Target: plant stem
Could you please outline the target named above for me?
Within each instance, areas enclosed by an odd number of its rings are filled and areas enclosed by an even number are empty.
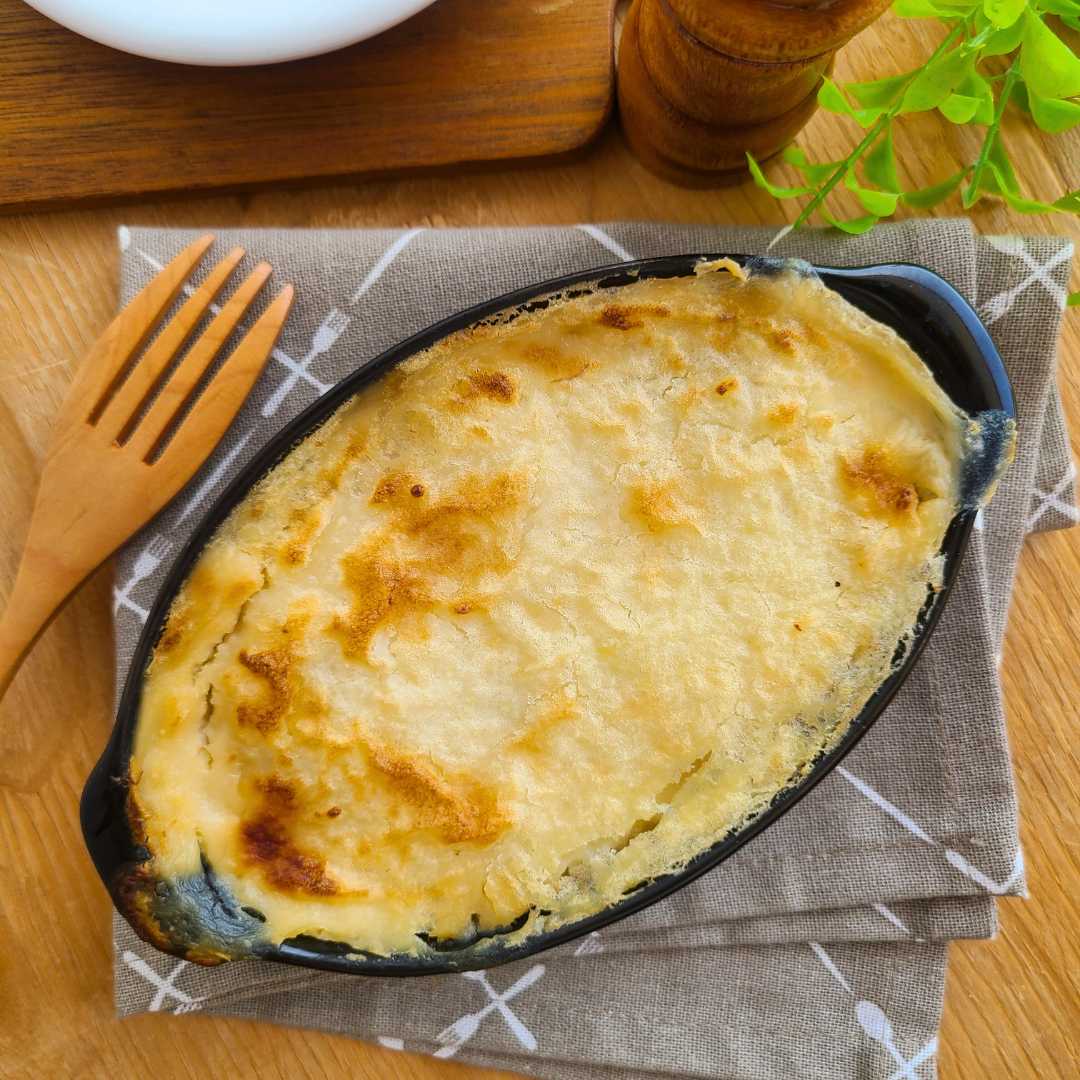
[[[974,164],[971,179],[963,197],[964,207],[968,208],[980,197],[979,184],[995,139],[998,135],[1004,111],[1016,81],[1020,74],[1020,56],[1019,52],[1005,76],[1005,82],[998,99],[993,120],[987,131],[979,156]]]
[[[807,221],[813,211],[821,205],[826,197],[847,172],[870,147],[885,128],[899,112],[902,106],[907,87],[905,87],[891,106],[873,125],[858,145],[846,159],[839,163],[835,171],[818,191],[793,224],[792,229],[797,230]],[[968,13],[961,17],[925,64],[924,69],[930,66],[953,45],[964,32],[971,18],[982,5],[972,6]],[[1003,97],[1012,86],[1008,82]]]

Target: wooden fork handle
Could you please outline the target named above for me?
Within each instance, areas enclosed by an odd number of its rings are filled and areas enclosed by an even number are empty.
[[[0,699],[5,693],[29,651],[77,587],[170,498],[180,484],[152,494],[151,501],[130,506],[127,496],[119,497],[131,481],[118,451],[107,455],[88,455],[81,446],[51,444],[44,466],[28,537],[11,596],[0,621]],[[190,464],[182,484],[201,463],[201,457]]]
[[[65,602],[88,575],[89,571],[73,569],[45,556],[37,549],[29,545],[24,553],[12,592],[0,625],[0,699],[4,695],[29,652]]]
[[[138,432],[126,446],[117,445],[114,437],[83,421],[67,423],[50,441],[26,547],[13,590],[0,624],[0,698],[6,692],[26,655],[67,599],[88,575],[162,508],[195,473],[232,422],[259,375],[276,342],[293,303],[293,288],[286,285],[211,380],[191,411],[179,423],[160,456],[154,457],[152,445],[137,446]],[[192,381],[175,400],[163,396],[168,420],[187,403],[185,396],[196,383]],[[172,429],[169,424],[150,433],[150,443]],[[208,361],[228,336],[230,327],[224,329]],[[269,266],[257,279],[256,291],[269,274]]]

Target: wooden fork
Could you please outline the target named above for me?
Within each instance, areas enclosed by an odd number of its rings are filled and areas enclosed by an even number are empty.
[[[57,415],[47,452],[30,530],[15,584],[0,626],[0,698],[30,650],[65,601],[87,576],[161,509],[194,474],[229,427],[268,359],[293,304],[294,288],[285,286],[199,395],[200,382],[273,270],[264,261],[247,277],[174,369],[174,362],[245,253],[239,246],[227,255],[182,306],[140,358],[140,354],[215,239],[206,234],[183,251],[134,298],[101,337],[79,369]]]

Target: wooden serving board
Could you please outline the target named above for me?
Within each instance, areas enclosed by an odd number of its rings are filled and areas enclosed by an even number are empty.
[[[612,105],[614,80],[611,35],[614,0],[441,0],[400,26],[358,45],[308,60],[250,68],[197,68],[138,58],[84,39],[49,20],[19,0],[0,0],[0,211],[36,209],[201,189],[234,190],[376,174],[389,175],[432,169],[569,154],[586,145],[604,124]]]

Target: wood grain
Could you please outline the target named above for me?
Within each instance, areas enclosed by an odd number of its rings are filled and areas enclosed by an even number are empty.
[[[729,56],[695,39],[675,18],[666,0],[637,0],[638,49],[645,66],[660,94],[678,110],[704,123],[719,126],[737,124],[744,127],[757,124],[790,111],[815,92],[835,53],[833,49],[808,58],[778,63],[754,61]]]
[[[617,92],[621,123],[628,140],[640,160],[661,177],[690,186],[716,187],[731,182],[732,169],[742,173],[748,151],[762,161],[777,153],[817,110],[816,90],[785,111],[772,113],[751,126],[721,126],[706,122],[679,109],[666,98],[652,76],[638,33],[641,17],[648,10],[640,0],[629,9],[622,31]],[[696,89],[703,98],[711,97],[717,90],[706,81]],[[758,100],[774,100],[763,86],[758,93]]]
[[[85,579],[154,516],[189,481],[225,434],[269,358],[291,309],[295,290],[286,284],[195,398],[195,390],[273,270],[262,262],[228,299],[171,373],[169,369],[245,252],[239,247],[222,260],[168,322],[146,352],[138,356],[215,238],[207,233],[175,258],[118,315],[80,366],[55,419],[45,457],[26,544],[0,625],[0,700],[4,696],[25,657],[62,604]]]
[[[15,1080],[51,1077],[276,1080],[482,1080],[483,1070],[401,1054],[342,1038],[209,1017],[150,1015],[120,1022],[112,1014],[108,899],[95,876],[78,832],[77,801],[82,782],[106,741],[112,714],[108,571],[93,578],[43,638],[0,709],[0,876],[0,1073]],[[633,218],[694,222],[785,223],[797,211],[748,184],[717,192],[688,192],[658,181],[633,159],[613,126],[584,160],[567,166],[140,205],[99,211],[11,217],[0,221],[0,603],[9,593],[52,418],[78,361],[115,314],[118,273],[116,225],[355,227],[554,224]],[[1002,933],[994,942],[963,942],[953,945],[939,1059],[942,1080],[1075,1080],[1080,1072],[1080,723],[1080,531],[1032,536],[1025,545],[1003,663],[1007,716],[1016,763],[1031,899],[1002,902]],[[1080,134],[1044,138],[1016,120],[1005,133],[1022,181],[1031,197],[1051,197],[1080,186]],[[916,29],[887,16],[839,54],[838,77],[868,79],[906,70],[927,55],[937,28]],[[899,149],[909,182],[921,185],[954,172],[978,135],[922,115],[905,119]],[[988,200],[974,209],[975,227],[984,232],[1057,232],[1080,240],[1075,218],[1021,217]],[[1061,346],[1062,392],[1072,429],[1080,433],[1080,314],[1068,312]],[[813,160],[835,160],[858,133],[854,123],[819,113],[798,140]],[[939,209],[942,215],[962,212],[955,200]]]
[[[80,37],[55,24],[19,0],[0,0],[0,209],[33,208],[198,188],[231,189],[376,173],[381,174],[576,152],[598,132],[611,108],[613,85],[610,32],[614,0],[443,0],[377,38],[328,55],[279,65],[248,68],[195,68],[129,56]]]

